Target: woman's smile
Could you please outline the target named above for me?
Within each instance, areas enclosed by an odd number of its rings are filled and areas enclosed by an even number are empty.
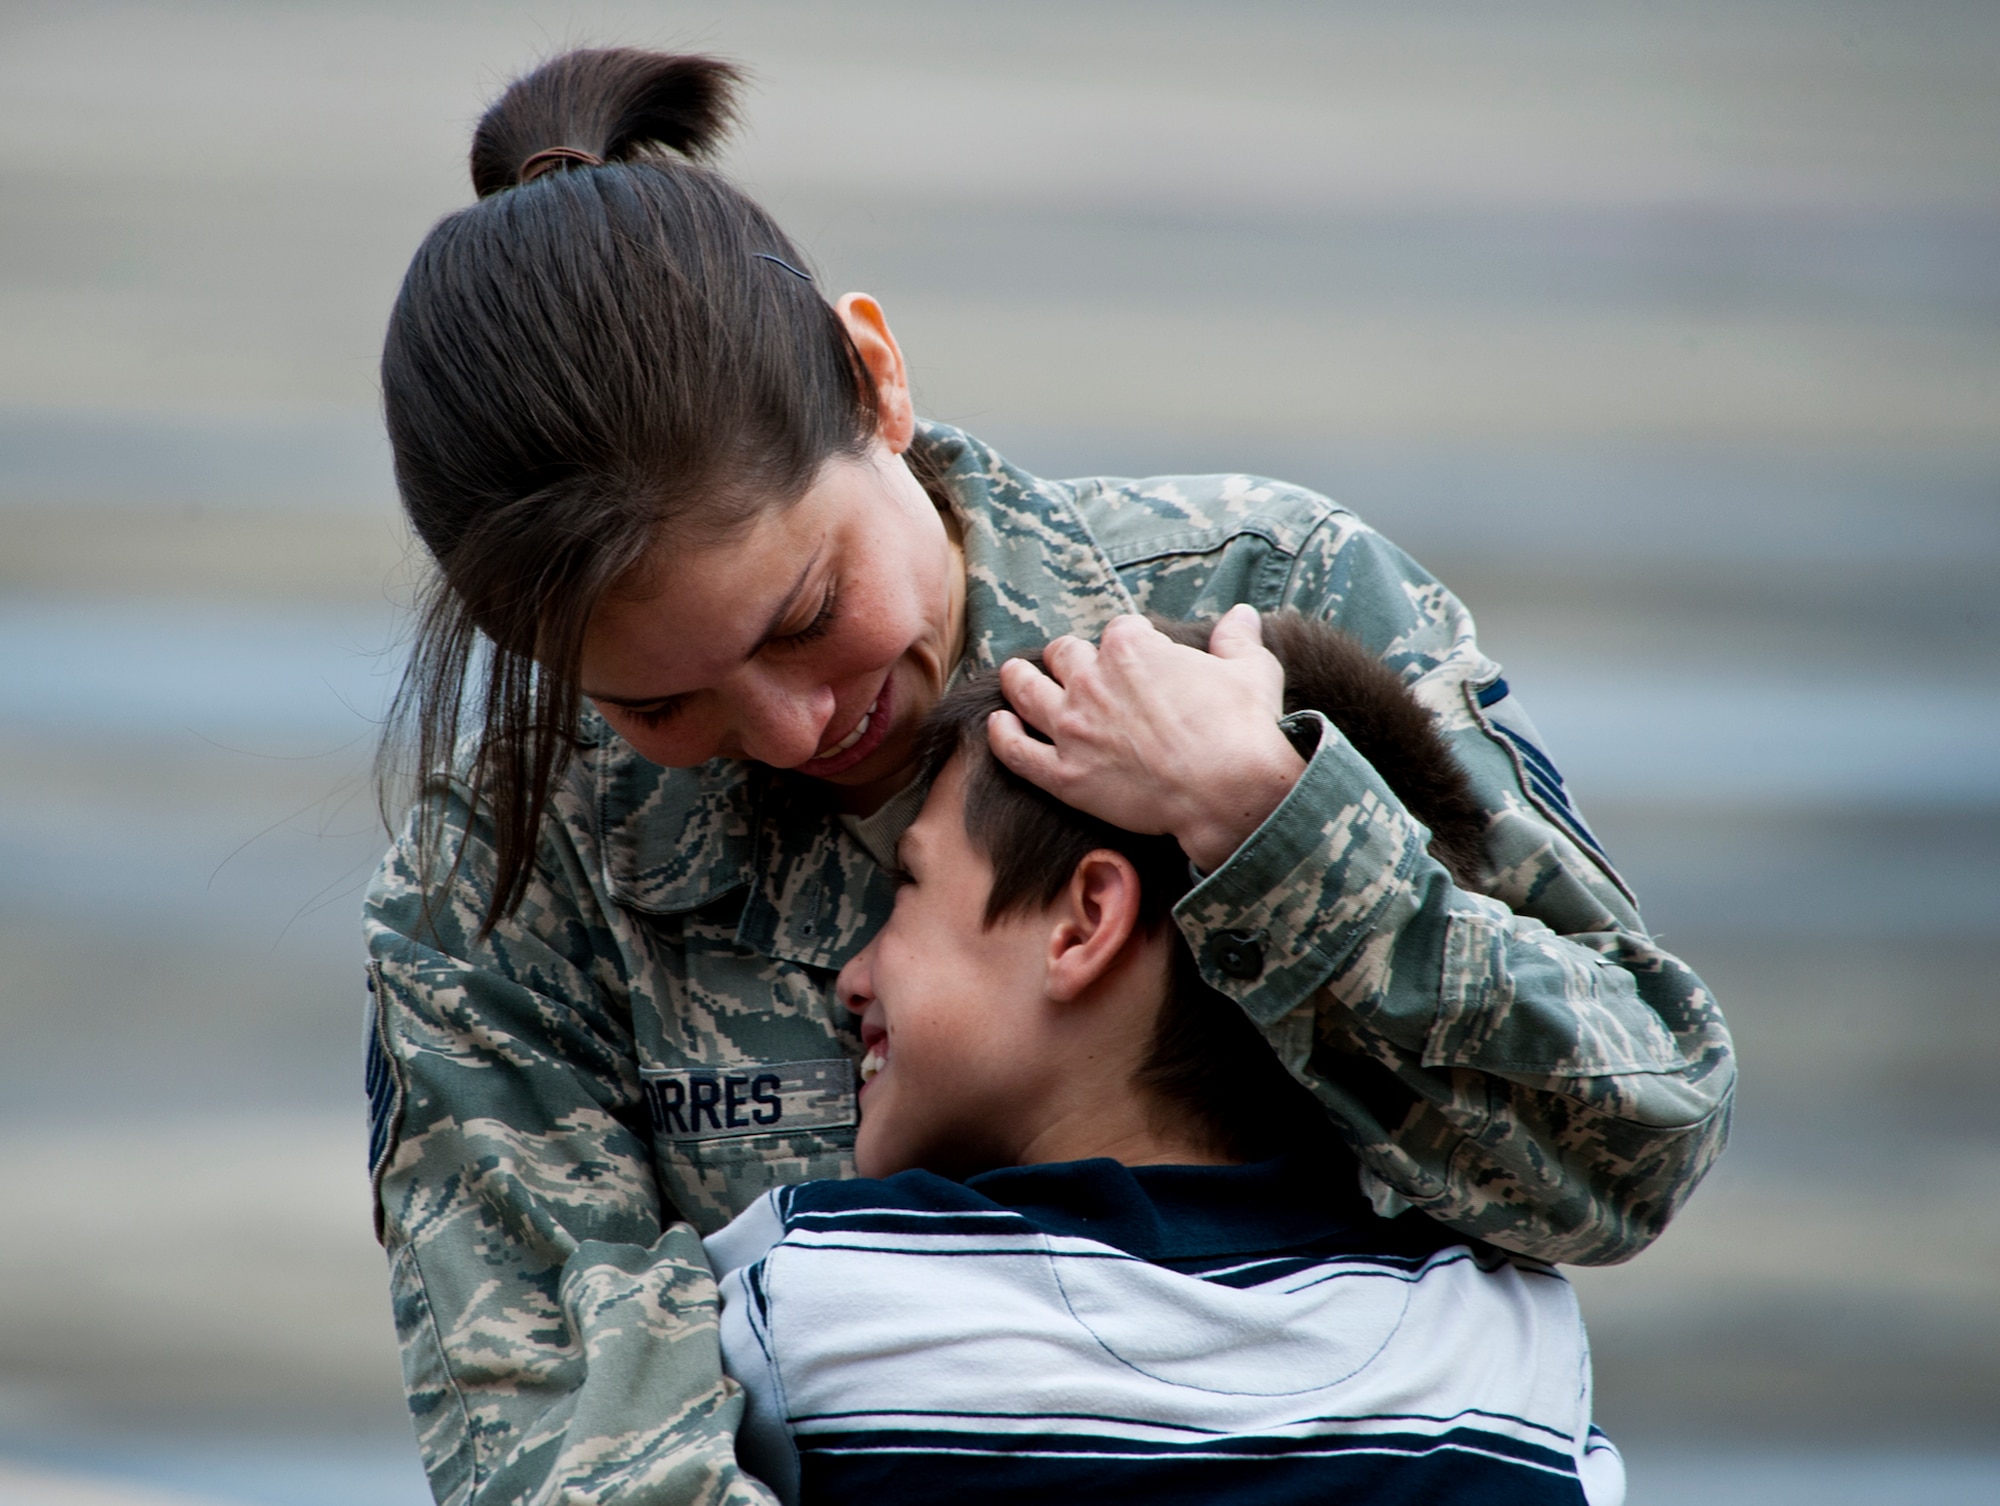
[[[885,677],[880,691],[860,720],[837,744],[797,767],[797,772],[813,778],[831,779],[864,762],[883,744],[893,720],[893,674]]]

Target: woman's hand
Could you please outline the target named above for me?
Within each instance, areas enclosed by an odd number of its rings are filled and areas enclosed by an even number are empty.
[[[1305,766],[1277,723],[1283,712],[1283,668],[1263,646],[1256,609],[1240,604],[1216,622],[1208,654],[1173,642],[1137,615],[1113,618],[1096,646],[1069,635],[1051,641],[1043,655],[1048,674],[1017,658],[1000,666],[1001,687],[1015,710],[994,712],[988,727],[990,747],[1005,765],[1066,803],[1129,831],[1173,834],[1194,863],[1205,872],[1220,866],[1279,805]],[[1037,740],[1022,725],[1024,720],[1051,740]]]

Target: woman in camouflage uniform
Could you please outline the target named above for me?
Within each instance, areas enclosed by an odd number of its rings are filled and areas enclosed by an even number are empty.
[[[1324,497],[1248,476],[1052,482],[1026,475],[964,433],[915,419],[899,347],[872,299],[822,300],[798,251],[758,207],[696,162],[727,124],[733,72],[709,60],[610,50],[567,54],[516,84],[479,124],[472,155],[478,202],[438,224],[412,261],[385,343],[384,390],[402,500],[438,568],[398,711],[428,777],[369,894],[371,1155],[411,1405],[440,1500],[767,1500],[732,1452],[740,1399],[719,1372],[714,1286],[698,1240],[776,1183],[850,1173],[857,1043],[831,985],[892,903],[884,862],[921,795],[909,782],[913,728],[959,667],[997,665],[1054,637],[1048,675],[1014,664],[995,752],[1066,800],[1131,829],[1174,833],[1204,876],[1175,912],[1209,982],[1238,1000],[1350,1141],[1381,1211],[1414,1205],[1464,1233],[1551,1260],[1612,1262],[1647,1244],[1720,1150],[1733,1076],[1727,1033],[1700,980],[1655,946],[1458,602],[1402,553]],[[1487,881],[1465,890],[1424,852],[1425,833],[1344,739],[1295,749],[1276,726],[1282,682],[1243,607],[1291,607],[1338,623],[1396,668],[1454,745],[1487,813]],[[1223,616],[1210,656],[1172,645],[1129,613]]]

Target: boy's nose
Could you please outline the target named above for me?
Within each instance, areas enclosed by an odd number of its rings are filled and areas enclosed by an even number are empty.
[[[872,942],[842,968],[835,981],[836,997],[847,1010],[857,1016],[865,1012],[873,1000],[870,966],[876,943]]]

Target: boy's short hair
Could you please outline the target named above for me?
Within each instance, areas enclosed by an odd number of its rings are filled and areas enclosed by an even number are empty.
[[[1087,853],[1106,848],[1127,856],[1141,877],[1140,927],[1150,932],[1170,922],[1170,911],[1195,880],[1175,838],[1135,834],[1073,809],[1005,767],[991,753],[986,736],[987,717],[1007,705],[995,673],[983,672],[957,684],[933,707],[920,732],[919,758],[925,779],[934,779],[954,754],[965,756],[963,819],[967,836],[994,868],[985,922],[1054,903]],[[1426,713],[1389,669],[1353,639],[1326,623],[1287,611],[1263,617],[1263,640],[1285,669],[1285,711],[1318,710],[1332,721],[1432,835],[1430,850],[1461,884],[1475,886],[1483,864],[1483,817],[1466,776]],[[1179,1128],[1235,1160],[1252,1160],[1330,1131],[1326,1116],[1307,1090],[1291,1077],[1238,1004],[1206,985],[1190,949],[1176,938],[1169,986],[1138,1083],[1188,1118]],[[1213,622],[1152,618],[1153,626],[1179,643],[1206,650]]]

